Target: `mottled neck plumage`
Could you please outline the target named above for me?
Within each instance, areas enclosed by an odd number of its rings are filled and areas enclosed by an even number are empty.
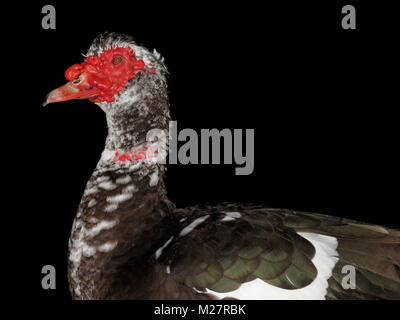
[[[102,272],[109,269],[110,257],[116,255],[141,260],[143,255],[149,254],[164,240],[162,232],[152,234],[152,230],[170,228],[171,224],[168,217],[173,205],[167,198],[163,179],[165,166],[156,158],[127,161],[115,161],[115,153],[129,152],[147,143],[148,132],[154,129],[167,133],[170,119],[166,80],[166,69],[158,54],[153,54],[131,42],[126,43],[126,39],[109,41],[109,37],[104,39],[96,40],[88,53],[97,54],[101,51],[99,45],[111,46],[116,42],[120,45],[129,45],[134,49],[138,59],[143,59],[147,65],[154,69],[156,73],[140,72],[115,97],[115,102],[103,102],[97,103],[106,114],[108,133],[104,150],[96,168],[85,189],[72,230],[70,241],[70,268],[69,276],[71,288],[76,298],[95,298],[97,288],[103,286]],[[131,261],[112,261],[114,268],[127,263],[135,263]],[[84,280],[90,276],[91,282]],[[113,283],[107,283],[111,288]]]
[[[108,129],[108,136],[106,142],[106,149],[115,150],[128,151],[137,146],[145,142],[149,131],[153,129],[159,129],[167,132],[170,118],[169,113],[169,108],[165,78],[159,75],[141,73],[129,83],[127,88],[117,97],[115,103],[99,103],[99,105],[106,113]]]

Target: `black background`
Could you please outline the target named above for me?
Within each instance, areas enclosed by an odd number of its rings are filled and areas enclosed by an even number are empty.
[[[395,46],[398,41],[398,32],[392,9],[382,2],[370,3],[351,1],[283,1],[267,3],[263,6],[252,2],[220,3],[207,2],[166,4],[113,1],[104,3],[85,3],[81,1],[60,3],[48,2],[21,6],[24,28],[12,30],[15,45],[23,57],[22,65],[27,78],[18,88],[17,110],[19,121],[17,130],[24,133],[14,148],[30,158],[28,163],[22,161],[20,168],[26,181],[18,187],[19,200],[14,202],[18,231],[15,237],[22,240],[14,252],[18,273],[18,287],[24,294],[16,293],[16,297],[40,302],[37,306],[62,305],[70,299],[66,275],[67,246],[71,225],[85,185],[100,156],[107,132],[103,112],[90,101],[73,101],[41,107],[41,103],[48,92],[65,83],[64,72],[70,65],[81,62],[93,39],[103,31],[127,32],[148,48],[156,48],[164,57],[170,72],[169,82],[172,119],[178,120],[178,128],[228,128],[255,129],[255,170],[250,176],[235,176],[233,165],[169,165],[167,175],[168,196],[179,207],[207,202],[215,203],[223,201],[245,202],[329,214],[377,224],[399,227],[396,150],[398,146],[395,110],[399,99],[391,100],[398,88],[398,80],[392,80],[399,53]],[[341,25],[341,7],[346,4],[355,4],[357,12],[357,30],[342,30]],[[41,267],[47,264],[55,265],[57,272],[57,290],[41,290]],[[57,11],[57,30],[42,30],[41,25],[43,4],[54,4]]]

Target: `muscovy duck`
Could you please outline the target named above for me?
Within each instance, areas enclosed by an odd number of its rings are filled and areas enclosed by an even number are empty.
[[[73,299],[400,299],[400,231],[379,226],[318,214],[227,203],[216,206],[197,206],[179,209],[167,198],[164,182],[165,165],[159,159],[157,151],[146,139],[147,133],[153,129],[168,130],[170,120],[166,78],[167,70],[159,53],[150,51],[139,45],[128,35],[113,33],[103,33],[94,40],[83,63],[71,66],[65,73],[69,83],[49,93],[44,104],[75,99],[89,99],[99,105],[107,116],[108,134],[103,152],[95,170],[86,187],[74,221],[70,238],[68,263],[70,288]],[[346,266],[355,267],[355,289],[344,287],[342,283]]]

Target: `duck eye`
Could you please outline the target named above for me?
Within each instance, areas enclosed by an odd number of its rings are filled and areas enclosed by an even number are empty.
[[[113,57],[112,62],[114,65],[118,65],[122,63],[124,59],[123,58],[121,55],[117,55]]]
[[[77,78],[72,81],[72,83],[76,85],[80,83],[82,80],[82,74],[80,74]]]

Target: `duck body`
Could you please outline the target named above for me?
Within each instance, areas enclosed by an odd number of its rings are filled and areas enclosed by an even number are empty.
[[[143,170],[160,170],[156,166],[143,163],[135,169],[128,167],[124,170],[105,172],[101,175],[93,175],[81,203],[71,236],[69,254],[69,278],[73,299],[289,299],[398,299],[397,283],[389,277],[396,277],[399,240],[398,232],[380,227],[328,216],[278,209],[270,209],[257,206],[224,203],[217,206],[200,206],[178,209],[166,198],[162,178],[155,184],[148,174],[142,176]],[[344,290],[342,284],[344,275],[342,271],[344,265],[355,265],[360,287],[355,290]],[[110,207],[119,196],[118,208]]]
[[[393,229],[324,215],[281,209],[272,209],[259,206],[224,203],[216,206],[202,205],[179,209],[168,198],[164,183],[165,165],[160,159],[159,153],[146,153],[158,140],[149,141],[149,132],[156,130],[168,132],[170,118],[166,78],[167,70],[159,54],[139,46],[128,36],[106,32],[95,39],[83,64],[71,67],[66,74],[70,82],[49,94],[45,104],[76,98],[88,98],[97,103],[106,114],[108,133],[104,151],[86,187],[73,224],[69,245],[68,262],[69,283],[73,299],[336,299],[400,299],[400,231]],[[355,283],[346,284],[347,269],[354,272]]]

